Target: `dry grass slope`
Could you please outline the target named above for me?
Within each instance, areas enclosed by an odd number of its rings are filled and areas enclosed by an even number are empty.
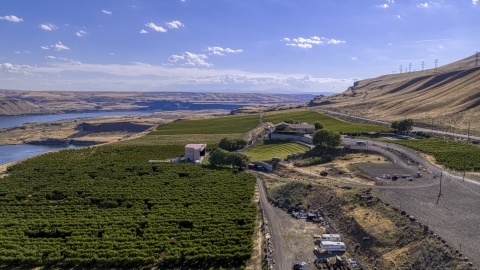
[[[431,123],[432,119],[435,125],[448,126],[458,128],[466,128],[470,120],[473,127],[480,127],[480,67],[475,67],[475,57],[471,56],[459,61],[439,68],[437,73],[431,70],[407,73],[386,75],[371,79],[362,80],[355,86],[342,93],[332,96],[313,100],[310,105],[314,106],[319,105],[324,108],[377,119],[394,120],[407,117],[426,123]]]

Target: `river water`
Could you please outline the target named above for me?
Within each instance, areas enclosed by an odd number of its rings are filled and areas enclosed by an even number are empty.
[[[64,146],[42,145],[30,145],[25,144],[21,145],[10,145],[0,146],[0,166],[8,163],[17,161],[21,160],[47,152],[52,151],[66,149],[72,149],[84,147],[85,146],[80,146],[72,145]]]
[[[48,122],[68,119],[83,118],[89,118],[107,116],[121,116],[125,115],[148,114],[152,114],[152,111],[120,111],[116,112],[100,112],[84,113],[62,114],[45,115],[23,116],[16,116],[0,117],[0,128],[5,128],[17,126],[30,122]]]
[[[128,115],[147,114],[151,114],[153,111],[120,111],[118,112],[105,112],[83,113],[67,114],[45,115],[0,117],[0,128],[5,128],[17,126],[29,122],[47,122],[67,119],[100,117],[105,116],[119,116]],[[0,166],[4,164],[21,160],[41,154],[46,152],[65,149],[72,149],[84,147],[85,146],[69,145],[62,146],[54,145],[29,145],[26,144],[22,145],[10,145],[0,146]]]

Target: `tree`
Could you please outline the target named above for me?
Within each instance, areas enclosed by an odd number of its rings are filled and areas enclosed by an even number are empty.
[[[228,165],[240,167],[246,167],[249,161],[249,158],[245,155],[241,153],[235,152],[229,152],[221,149],[217,149],[211,153],[210,156],[210,164],[213,166],[223,166]]]
[[[219,143],[219,148],[229,151],[235,151],[244,148],[248,143],[246,140],[242,139],[231,139],[224,137]]]
[[[334,148],[339,145],[340,145],[341,141],[341,137],[340,133],[321,129],[316,132],[313,137],[313,142],[316,146],[328,148]]]
[[[315,128],[315,130],[323,129],[323,127],[324,127],[322,123],[317,122],[317,123],[314,124]]]
[[[414,123],[415,122],[411,119],[405,119],[403,120],[399,120],[392,122],[391,127],[392,128],[398,132],[409,132],[413,129]]]

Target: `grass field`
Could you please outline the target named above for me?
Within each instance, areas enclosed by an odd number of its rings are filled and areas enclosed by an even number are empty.
[[[300,152],[304,152],[309,150],[309,148],[300,144],[283,141],[263,141],[257,145],[243,152],[245,155],[250,156],[252,161],[269,160],[273,157],[278,157],[284,159],[289,155]]]
[[[193,120],[178,120],[158,127],[156,131],[149,132],[149,135],[165,135],[188,134],[219,134],[244,133],[258,126],[259,122],[259,115],[253,115],[251,116],[233,116]]]
[[[391,131],[391,129],[387,127],[383,126],[363,124],[355,124],[344,122],[326,115],[313,111],[299,111],[297,112],[291,112],[276,114],[266,114],[262,117],[264,122],[272,122],[276,124],[282,122],[287,119],[295,121],[304,122],[311,124],[318,122],[324,124],[324,129],[332,131],[339,132],[342,134],[356,134],[364,132],[372,132]]]

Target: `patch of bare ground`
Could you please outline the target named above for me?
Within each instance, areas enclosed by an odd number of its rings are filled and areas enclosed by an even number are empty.
[[[398,209],[384,203],[376,197],[370,188],[356,188],[346,181],[341,181],[342,175],[337,175],[327,178],[323,178],[317,174],[318,170],[323,170],[322,165],[315,166],[317,171],[310,173],[310,168],[296,168],[290,165],[280,165],[274,174],[262,174],[271,202],[280,207],[287,207],[285,203],[291,203],[308,211],[322,211],[333,226],[328,229],[328,233],[340,233],[348,247],[348,251],[362,262],[367,269],[434,269],[471,269],[461,256],[460,258],[455,250],[437,238],[425,224],[421,224],[413,217],[401,214]],[[284,215],[282,222],[283,234],[286,243],[289,248],[289,254],[284,254],[293,261],[308,260],[315,245],[312,245],[312,233],[323,233],[324,229],[316,225]],[[333,162],[338,168],[347,169],[351,167],[347,160],[343,160],[340,164],[336,165],[337,161]],[[371,154],[370,161],[374,162],[387,163]],[[357,161],[363,157],[359,153],[357,157],[352,157],[352,162]]]

